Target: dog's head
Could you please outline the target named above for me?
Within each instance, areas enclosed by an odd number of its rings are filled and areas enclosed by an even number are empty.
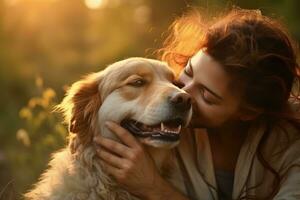
[[[73,84],[67,94],[63,101],[58,107],[64,113],[69,126],[70,131],[76,139],[76,145],[81,144],[84,146],[91,143],[94,135],[99,134],[117,140],[116,136],[107,129],[104,125],[105,121],[110,120],[119,123],[128,130],[144,144],[156,147],[174,147],[179,141],[179,134],[181,127],[186,125],[189,121],[191,116],[191,105],[190,98],[187,93],[173,85],[174,75],[168,66],[162,62],[156,60],[141,58],[132,58],[117,62],[109,66],[104,70],[87,76],[81,80]]]

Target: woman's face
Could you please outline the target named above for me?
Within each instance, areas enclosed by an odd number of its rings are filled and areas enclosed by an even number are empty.
[[[218,62],[217,62],[209,55],[201,50],[192,57],[180,75],[179,80],[184,86],[183,89],[193,97],[193,117],[190,126],[193,127],[216,128],[224,125],[238,119],[240,100],[239,95],[230,87],[235,87],[231,84],[231,78]]]

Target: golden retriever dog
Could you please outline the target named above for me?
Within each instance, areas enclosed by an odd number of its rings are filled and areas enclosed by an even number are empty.
[[[109,65],[105,70],[91,74],[72,85],[62,103],[57,108],[63,113],[69,126],[69,145],[55,154],[50,162],[49,167],[32,190],[25,194],[25,199],[32,200],[125,200],[137,199],[119,186],[115,180],[102,169],[100,159],[96,157],[96,152],[92,138],[98,134],[118,141],[116,136],[105,127],[105,121],[110,120],[119,123],[128,130],[141,142],[152,157],[161,173],[167,176],[170,171],[170,162],[171,148],[178,144],[181,127],[187,125],[191,117],[191,106],[190,97],[182,90],[173,85],[174,74],[166,64],[156,60],[141,58],[131,58]]]

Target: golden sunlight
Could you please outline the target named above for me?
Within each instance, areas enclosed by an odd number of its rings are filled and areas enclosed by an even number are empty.
[[[85,5],[90,9],[97,9],[103,6],[104,4],[104,0],[85,0]]]
[[[4,0],[4,3],[9,6],[13,6],[17,4],[19,1],[17,0]]]

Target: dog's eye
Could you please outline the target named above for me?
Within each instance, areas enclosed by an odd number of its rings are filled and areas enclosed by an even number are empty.
[[[140,87],[144,85],[145,85],[146,81],[142,79],[137,79],[133,81],[128,84],[135,87]]]

